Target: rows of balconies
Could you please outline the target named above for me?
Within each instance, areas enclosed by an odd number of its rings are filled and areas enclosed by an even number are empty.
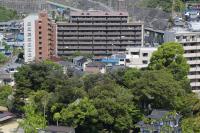
[[[76,53],[74,52],[78,50],[73,50],[75,51],[59,51],[56,53],[60,56],[65,55],[70,55]],[[80,51],[83,53],[89,53],[87,54],[91,53],[98,54],[103,54],[101,55],[107,54],[106,49],[105,50],[97,51]],[[109,52],[110,55],[112,52]]]
[[[114,44],[114,46],[123,45],[131,45],[129,46],[134,45],[141,45],[141,42],[137,41],[139,42],[100,42],[102,41],[96,42],[84,42],[78,41],[80,42],[76,41],[78,42],[69,42],[71,41],[67,42],[64,42],[60,41],[59,43],[58,41],[58,46],[74,45],[91,45],[89,46],[95,45],[93,46],[98,45],[110,45]]]
[[[68,47],[64,46],[58,46],[58,48],[57,46],[58,50],[101,50],[105,49],[110,50],[116,50],[114,51],[124,49],[125,50],[126,49],[125,46],[66,46]]]
[[[75,36],[80,35],[95,35],[93,36],[98,35],[106,35],[104,36],[113,35],[119,35],[123,36],[128,35],[141,35],[141,32],[132,32],[134,31],[130,32],[132,31],[126,32],[119,32],[121,31],[115,32],[96,32],[86,31],[84,32],[60,32],[59,31],[58,36],[73,35]]]
[[[77,27],[58,27],[58,31],[62,31],[77,30],[97,30],[95,31],[100,30],[131,30],[136,31],[140,30],[141,32],[142,28],[141,27],[137,27],[123,26],[123,27],[119,25],[120,26],[114,26],[116,27],[112,26],[108,26],[108,27],[105,25],[101,25],[101,27],[96,26],[94,25],[90,25],[86,27],[82,26],[78,26],[77,24]]]
[[[94,40],[98,41],[96,40],[103,41],[114,41],[112,42],[119,41],[127,41],[125,40],[129,41],[133,41],[140,40],[143,38],[141,37],[80,37],[76,36],[78,37],[57,37],[58,40],[68,41],[69,40],[86,40],[90,41]],[[186,54],[183,56],[188,57],[193,57],[193,56]]]

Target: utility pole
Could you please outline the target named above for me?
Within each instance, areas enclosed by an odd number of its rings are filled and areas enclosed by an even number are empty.
[[[172,19],[173,19],[175,14],[174,11],[175,0],[172,0],[172,10],[171,8]]]

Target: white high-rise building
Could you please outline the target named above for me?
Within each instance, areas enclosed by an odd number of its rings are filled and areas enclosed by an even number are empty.
[[[200,23],[198,22],[190,22],[188,26],[188,28],[176,27],[175,27],[169,31],[165,32],[165,42],[176,42],[181,43],[184,49],[184,56],[187,60],[187,62],[190,66],[190,70],[188,76],[189,80],[190,78],[190,83],[193,92],[197,92],[200,93]]]
[[[24,55],[25,63],[29,63],[35,60],[35,22],[38,18],[38,15],[36,14],[32,14],[28,16],[24,19]]]

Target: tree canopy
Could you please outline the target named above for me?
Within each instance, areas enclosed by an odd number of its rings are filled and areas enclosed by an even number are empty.
[[[86,74],[81,76],[77,76],[68,73],[64,74],[61,67],[57,64],[47,61],[39,63],[25,65],[21,67],[15,75],[16,81],[16,90],[14,94],[14,103],[13,110],[21,114],[25,114],[24,122],[30,123],[39,122],[33,127],[45,127],[41,124],[46,121],[49,124],[53,124],[65,126],[71,126],[75,128],[77,133],[110,132],[116,133],[133,131],[137,130],[136,123],[140,121],[154,109],[162,109],[175,111],[182,115],[183,122],[182,125],[185,133],[193,130],[196,131],[200,124],[195,116],[199,117],[200,111],[200,101],[197,95],[191,92],[191,90],[187,76],[189,69],[189,67],[183,55],[183,49],[181,45],[176,43],[166,43],[159,47],[157,51],[153,55],[150,63],[147,69],[140,69],[131,68],[120,70],[110,72],[106,74]],[[194,122],[190,129],[186,130],[190,122]],[[29,107],[34,111],[26,110],[21,110],[25,107]],[[35,116],[39,121],[31,118]],[[32,106],[26,104],[30,102]]]

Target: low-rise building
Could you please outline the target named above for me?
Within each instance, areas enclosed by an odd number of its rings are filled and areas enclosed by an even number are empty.
[[[84,72],[93,74],[102,73],[102,74],[106,73],[106,65],[104,63],[98,62],[91,62],[87,64],[86,63],[85,71]]]
[[[143,68],[148,67],[149,62],[150,64],[150,59],[154,51],[158,50],[157,49],[156,47],[140,47],[136,48],[132,47],[128,47],[130,48],[127,48],[126,55],[126,65],[127,67],[136,68]]]

